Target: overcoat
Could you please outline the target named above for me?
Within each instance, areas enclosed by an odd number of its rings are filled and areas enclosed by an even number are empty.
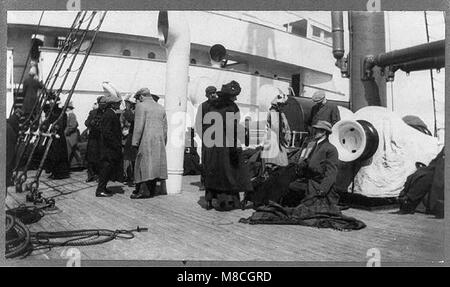
[[[150,97],[145,97],[144,100],[136,105],[134,127],[132,139],[132,146],[138,146],[138,151],[136,157],[134,174],[136,183],[139,183],[155,179],[167,179],[168,176],[167,171],[166,145],[167,141],[167,120],[164,108]]]
[[[79,136],[80,136],[78,128],[78,122],[75,114],[71,112],[67,114],[67,125],[65,129],[65,133],[67,141],[68,149],[70,155],[72,149],[76,146],[79,140]]]
[[[24,80],[23,85],[23,93],[24,97],[23,104],[23,110],[25,114],[30,114],[35,104],[38,99],[38,90],[44,88],[44,85],[39,81],[33,77],[29,76]]]
[[[207,168],[205,171],[205,189],[213,191],[234,194],[241,191],[247,191],[252,190],[249,173],[247,168],[244,164],[244,159],[242,155],[242,149],[237,142],[237,125],[239,122],[239,116],[236,115],[237,123],[232,123],[226,120],[227,113],[239,114],[239,109],[234,102],[226,98],[220,98],[211,104],[209,111],[219,113],[222,118],[222,125],[217,124],[222,129],[223,141],[215,141],[221,145],[216,144],[211,147],[206,146],[204,154],[205,158],[204,161]],[[234,136],[228,138],[226,134]],[[212,124],[216,127],[216,123]]]
[[[307,188],[305,199],[315,197],[319,195],[320,198],[324,198],[337,205],[338,196],[334,188],[334,184],[336,180],[338,160],[338,152],[335,146],[330,143],[327,138],[325,140],[317,144],[305,166],[300,171],[302,178],[306,180]]]
[[[121,181],[123,177],[123,171],[122,164],[123,166],[122,155],[122,145],[121,141],[122,135],[120,122],[119,118],[112,108],[107,108],[102,115],[100,129],[100,139],[99,143],[100,157],[101,162],[105,161],[110,163],[112,166],[112,170],[109,176],[108,180],[115,181]]]
[[[320,120],[326,121],[330,123],[331,123],[332,126],[337,122],[340,120],[340,114],[338,109],[337,106],[329,102],[324,103],[326,104],[320,104],[320,103],[313,106],[311,110],[310,116],[307,123],[310,126],[314,125]]]
[[[55,121],[61,115],[61,119],[57,122],[58,126],[57,133],[59,136],[59,138],[54,138],[47,157],[46,163],[46,167],[53,175],[58,176],[65,176],[69,174],[70,170],[70,165],[68,159],[68,154],[67,147],[66,138],[64,134],[66,128],[67,122],[67,117],[66,113],[63,113],[61,108],[55,107],[52,113],[47,120],[48,125],[49,124]]]
[[[85,122],[85,126],[89,129],[87,148],[86,156],[86,160],[90,163],[98,164],[100,157],[99,152],[100,130],[101,119],[102,115],[102,111],[98,108],[90,111],[87,119]]]

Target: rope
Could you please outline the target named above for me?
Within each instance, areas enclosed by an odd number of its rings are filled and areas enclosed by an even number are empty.
[[[123,240],[129,240],[135,237],[134,232],[146,232],[149,228],[142,228],[138,226],[136,229],[126,230],[90,229],[86,229],[67,231],[63,231],[49,232],[45,231],[39,232],[30,232],[23,222],[12,215],[8,214],[6,216],[6,258],[12,258],[20,256],[26,257],[34,251],[45,249],[50,250],[55,247],[78,246],[87,246],[105,243],[116,239]]]

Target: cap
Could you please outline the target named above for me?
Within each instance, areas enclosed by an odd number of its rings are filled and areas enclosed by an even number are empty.
[[[325,92],[321,90],[318,90],[320,91],[316,91],[313,95],[312,98],[313,102],[319,102],[323,101],[324,98],[325,100]]]

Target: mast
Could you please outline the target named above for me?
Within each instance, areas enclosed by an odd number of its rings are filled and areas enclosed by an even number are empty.
[[[437,137],[437,125],[436,106],[435,93],[434,80],[433,71],[434,70],[430,69],[430,76],[432,95],[433,110],[434,124],[434,136]],[[426,31],[427,43],[429,43],[430,42],[429,29],[428,25],[427,14],[425,10],[424,12],[425,25]]]

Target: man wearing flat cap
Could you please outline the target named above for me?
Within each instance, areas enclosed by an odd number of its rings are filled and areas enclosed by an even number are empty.
[[[337,106],[328,102],[325,95],[325,91],[319,90],[312,95],[312,101],[316,104],[312,108],[309,118],[307,121],[308,126],[311,127],[316,124],[319,120],[326,121],[333,126],[337,122],[340,120],[340,115]]]
[[[330,123],[326,121],[318,121],[313,127],[313,138],[302,150],[300,158],[297,164],[297,173],[298,179],[289,185],[290,193],[297,202],[289,204],[296,206],[300,201],[312,199],[311,198],[315,197],[326,200],[329,203],[337,204],[339,198],[334,188],[336,180],[338,160],[338,152],[335,146],[328,141],[328,137],[332,131],[332,127]]]
[[[106,96],[101,100],[99,105],[101,106],[103,100],[105,103],[105,109],[102,115],[100,123],[100,134],[99,149],[100,153],[98,186],[96,192],[96,197],[108,197],[113,195],[112,192],[107,189],[107,183],[110,181],[117,181],[121,182],[123,178],[122,157],[122,134],[120,121],[116,111],[119,110],[122,99],[113,95],[109,96]]]
[[[203,135],[206,130],[210,125],[204,122],[204,118],[209,110],[211,103],[217,99],[217,89],[213,86],[208,86],[205,90],[205,95],[207,100],[200,105],[197,111],[195,123],[195,130],[198,135],[202,141],[201,159],[202,163],[201,183],[202,185],[200,190],[204,190],[204,171],[207,167],[204,162],[204,158],[205,146],[203,140]]]
[[[168,179],[166,154],[167,132],[168,128],[166,114],[164,109],[157,101],[156,97],[150,93],[149,89],[145,88],[139,90],[136,94],[141,102],[136,105],[133,135],[131,144],[137,152],[135,161],[134,176],[136,189],[131,196],[132,199],[140,199],[149,198],[154,196],[157,181]]]

